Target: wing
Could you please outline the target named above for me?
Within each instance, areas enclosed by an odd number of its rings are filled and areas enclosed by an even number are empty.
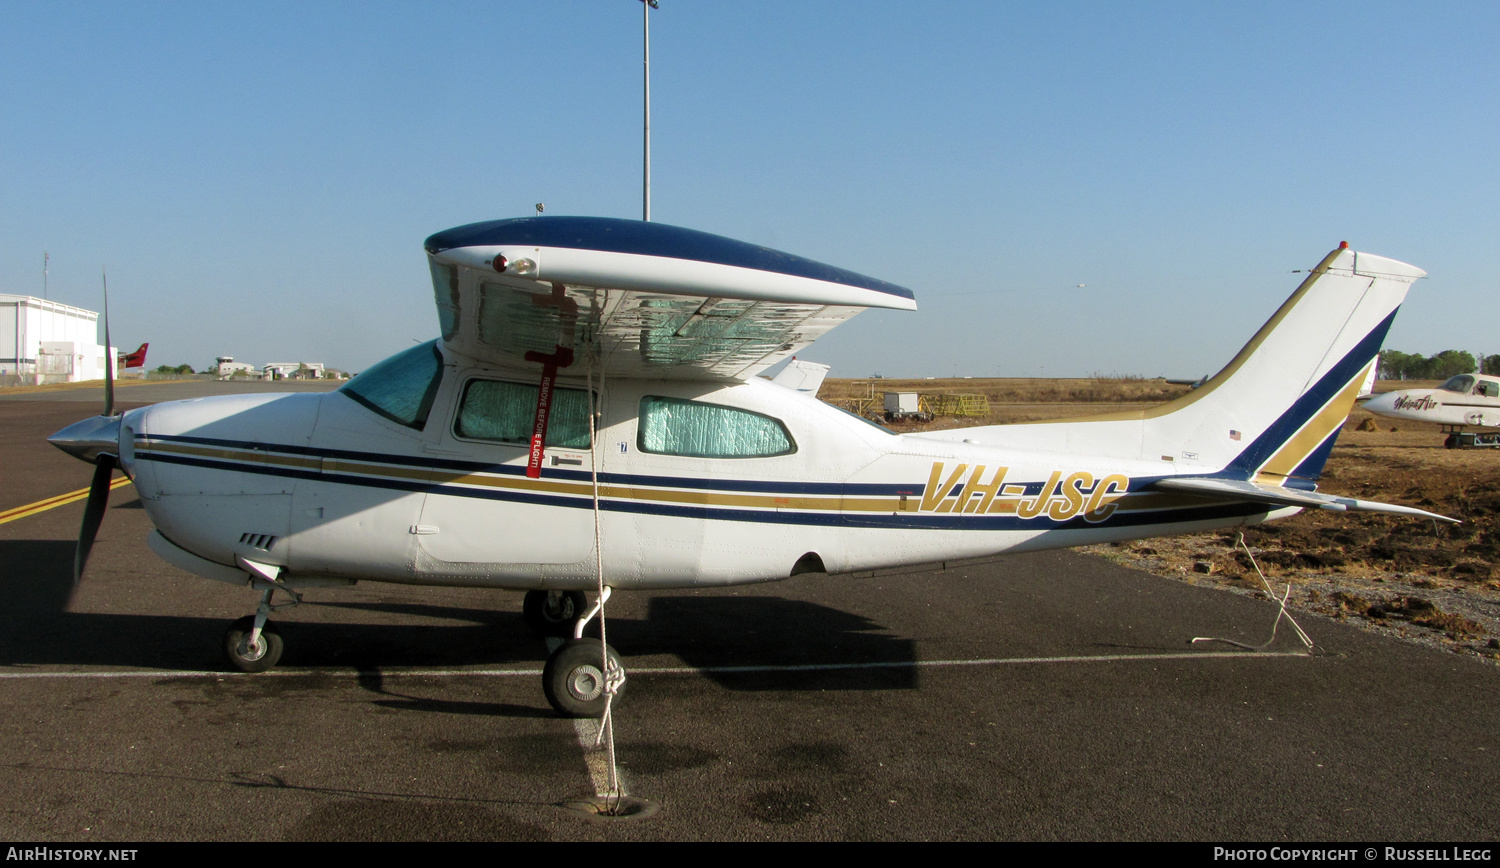
[[[549,355],[563,349],[612,376],[690,379],[743,380],[791,355],[867,307],[916,310],[911,290],[777,251],[697,231],[653,223],[603,218],[543,217],[472,224],[433,235],[426,241],[445,346],[451,351],[498,366],[536,369],[526,353]]]
[[[1318,493],[1310,491],[1241,480],[1205,477],[1172,477],[1159,480],[1153,484],[1153,488],[1175,491],[1217,499],[1244,500],[1282,506],[1311,507],[1339,511],[1365,511],[1416,516],[1449,522],[1460,523],[1455,519],[1415,508]]]

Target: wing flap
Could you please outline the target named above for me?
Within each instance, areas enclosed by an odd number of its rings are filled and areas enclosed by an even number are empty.
[[[1181,492],[1215,499],[1246,500],[1274,505],[1324,509],[1338,511],[1360,511],[1415,516],[1455,523],[1460,523],[1456,519],[1416,508],[1338,496],[1247,481],[1205,477],[1174,477],[1159,480],[1151,486],[1156,489]]]

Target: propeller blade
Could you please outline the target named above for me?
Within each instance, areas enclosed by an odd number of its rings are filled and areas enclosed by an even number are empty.
[[[102,267],[103,289],[105,348],[106,355],[105,374],[105,404],[103,416],[114,416],[114,402],[113,373],[116,363],[109,335],[107,281],[107,276]]]
[[[116,464],[115,456],[101,453],[98,458],[89,493],[82,522],[77,550],[76,549],[74,578],[76,584],[81,580],[89,555],[107,507],[111,480]]]

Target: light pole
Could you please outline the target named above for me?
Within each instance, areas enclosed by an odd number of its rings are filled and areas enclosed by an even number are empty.
[[[659,8],[658,0],[640,0],[643,4],[644,64],[644,116],[643,129],[644,133],[643,152],[643,221],[650,222],[650,85],[649,62],[649,13],[652,8]]]

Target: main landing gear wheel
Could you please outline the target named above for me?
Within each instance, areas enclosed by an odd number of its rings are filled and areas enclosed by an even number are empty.
[[[587,597],[580,591],[550,591],[532,590],[525,594],[523,605],[524,620],[531,629],[540,635],[557,637],[572,636],[575,622],[588,610]]]
[[[618,654],[611,648],[603,646],[609,657],[605,672],[600,669],[603,658],[600,639],[582,638],[565,641],[549,658],[543,671],[543,688],[549,702],[563,717],[578,718],[600,718],[604,715],[607,699],[606,683],[613,683],[616,696],[624,692],[625,673]]]
[[[256,616],[245,616],[233,622],[225,634],[224,648],[231,665],[241,671],[251,673],[268,671],[276,666],[283,652],[284,644],[279,632],[268,622],[262,629],[258,641],[253,645],[249,642]]]

